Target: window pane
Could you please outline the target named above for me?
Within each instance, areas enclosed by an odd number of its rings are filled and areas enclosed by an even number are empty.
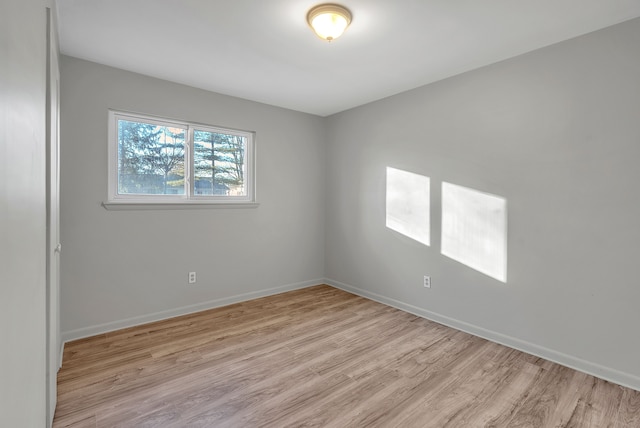
[[[118,120],[118,194],[166,195],[185,195],[184,179],[185,167],[184,161],[185,129],[124,120]]]
[[[246,137],[237,135],[199,130],[194,130],[194,195],[246,196],[245,179],[245,160]]]

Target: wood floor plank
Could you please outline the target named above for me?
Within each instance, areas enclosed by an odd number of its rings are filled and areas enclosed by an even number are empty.
[[[164,428],[199,427],[455,427],[640,427],[640,393],[447,327],[331,287],[321,285],[108,333],[66,344],[62,368],[58,376],[58,404],[53,427],[160,427]]]
[[[621,400],[617,415],[616,421],[618,426],[640,427],[640,394],[630,389],[617,387],[618,386],[608,385],[617,391],[622,393]],[[603,405],[609,405],[607,410],[611,410],[613,403],[604,402]],[[613,416],[610,411],[606,412],[608,418]]]

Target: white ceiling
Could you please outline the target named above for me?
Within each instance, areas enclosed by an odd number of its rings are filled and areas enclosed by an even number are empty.
[[[640,0],[338,0],[354,14],[352,24],[341,38],[329,43],[318,39],[308,27],[305,18],[308,10],[322,1],[313,0],[57,0],[61,53],[68,55],[220,93],[309,113],[325,116],[602,28],[640,16]]]

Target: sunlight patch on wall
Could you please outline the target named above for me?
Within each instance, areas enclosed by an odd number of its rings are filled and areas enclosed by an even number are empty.
[[[507,256],[507,234],[506,199],[501,197],[460,186],[442,182],[442,234],[441,253],[499,281],[506,282]]]
[[[425,176],[393,168],[387,166],[386,209],[386,226],[389,228],[428,246],[430,245],[430,178]]]

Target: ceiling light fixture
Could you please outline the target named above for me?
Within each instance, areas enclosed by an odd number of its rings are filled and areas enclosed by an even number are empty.
[[[308,12],[307,21],[316,34],[321,38],[330,42],[340,36],[350,24],[352,17],[348,9],[336,4],[322,4],[313,8]]]

